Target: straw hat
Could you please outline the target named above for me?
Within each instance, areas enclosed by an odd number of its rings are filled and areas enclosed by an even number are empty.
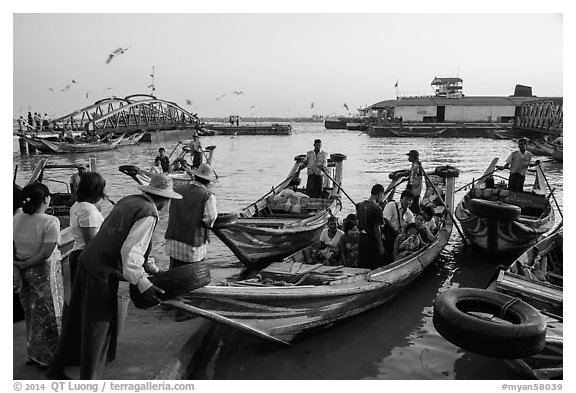
[[[202,163],[199,167],[195,169],[191,169],[190,172],[193,176],[200,177],[206,180],[213,182],[218,182],[218,180],[215,176],[214,172],[210,165],[206,164],[207,163]]]
[[[151,178],[149,185],[138,185],[137,187],[144,192],[156,195],[167,198],[177,199],[181,199],[182,195],[173,191],[173,181],[168,175],[164,174],[153,174]]]

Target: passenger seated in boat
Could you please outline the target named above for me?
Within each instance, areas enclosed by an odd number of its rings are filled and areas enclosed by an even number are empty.
[[[181,159],[177,159],[170,165],[170,168],[169,172],[172,173],[184,173],[185,171],[185,162],[183,163]]]
[[[309,196],[305,194],[298,191],[298,187],[301,181],[299,178],[293,178],[288,185],[288,186],[275,195],[274,196],[274,201],[278,201],[282,198],[289,198],[293,197],[300,198],[309,198]]]
[[[438,232],[440,219],[439,218],[439,217],[435,215],[435,211],[433,207],[430,205],[425,207],[422,213],[425,221],[425,226],[429,229],[432,234],[433,235],[434,235]]]
[[[155,173],[163,173],[163,169],[161,165],[161,161],[160,157],[156,157],[154,162],[154,166],[151,167],[150,172]]]
[[[356,220],[347,220],[348,216],[344,221],[344,235],[341,236],[337,247],[340,257],[340,263],[347,267],[357,267],[358,262],[359,236],[360,232]]]
[[[353,213],[352,213],[348,215],[344,219],[342,224],[342,228],[344,228],[345,227],[347,222],[350,222],[355,224],[356,225],[358,224],[357,215]]]
[[[327,227],[322,232],[320,236],[320,245],[316,256],[318,261],[327,265],[331,265],[338,261],[339,257],[337,250],[337,246],[341,237],[345,233],[337,228],[338,223],[336,217],[333,216],[328,219]]]
[[[417,251],[424,245],[418,233],[418,229],[415,223],[409,223],[406,227],[404,233],[398,236],[394,244],[394,261],[401,259]]]
[[[415,223],[417,227],[419,236],[424,244],[428,244],[429,243],[435,239],[434,236],[428,226],[426,226],[426,221],[423,215],[424,214],[417,214],[415,217]]]

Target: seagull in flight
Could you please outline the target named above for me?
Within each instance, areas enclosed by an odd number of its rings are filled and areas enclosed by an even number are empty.
[[[48,89],[52,92],[54,92],[54,89],[50,87]]]
[[[72,79],[72,83],[78,83],[73,79]]]
[[[111,53],[106,61],[106,64],[110,63],[110,61],[116,56],[125,53],[130,47],[126,48],[118,48]]]
[[[69,83],[67,86],[62,89],[61,90],[61,91],[65,91],[69,89],[71,85]]]
[[[192,105],[193,103],[190,99],[186,99],[186,105]]]
[[[243,94],[243,91],[233,91],[233,93],[239,95]]]
[[[86,99],[88,99],[90,92],[86,92],[85,95]]]

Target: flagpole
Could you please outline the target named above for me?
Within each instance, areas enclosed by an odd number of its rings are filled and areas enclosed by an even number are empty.
[[[398,99],[398,79],[395,85],[396,89],[396,99]]]

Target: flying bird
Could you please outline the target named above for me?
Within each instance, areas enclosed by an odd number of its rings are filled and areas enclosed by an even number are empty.
[[[193,103],[190,99],[186,99],[186,105],[192,105]]]
[[[349,109],[346,103],[344,103],[343,106],[348,112]]]
[[[73,79],[72,79],[72,83],[78,83]]]
[[[61,91],[65,91],[69,89],[70,88],[70,84],[66,85],[62,90],[61,88]]]
[[[88,99],[90,92],[86,92],[85,95],[86,99]]]
[[[239,95],[243,94],[243,91],[233,91],[233,93]]]
[[[50,87],[48,89],[53,92],[54,92],[54,89]]]
[[[314,103],[312,102],[310,106],[310,108],[314,108]]]
[[[112,87],[108,87],[102,90],[105,90],[103,91],[115,89]]]
[[[116,56],[125,53],[130,47],[126,48],[118,48],[111,53],[109,55],[108,59],[106,60],[106,64],[110,63],[110,61]]]

